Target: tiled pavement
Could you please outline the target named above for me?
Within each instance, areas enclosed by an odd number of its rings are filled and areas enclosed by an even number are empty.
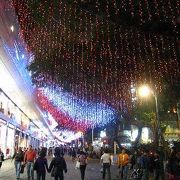
[[[101,166],[98,160],[89,160],[88,163],[87,167],[86,172],[85,180],[100,180],[102,179],[102,175],[100,171]],[[0,180],[15,180],[15,173],[14,162],[13,162],[10,160],[5,160],[3,163],[2,167],[0,170]],[[67,175],[66,173],[65,176],[64,180],[81,180],[79,170],[75,169],[75,163],[73,163],[69,157],[65,157],[67,163],[68,169]],[[111,168],[112,180],[118,180],[118,171],[116,166],[111,166]],[[25,171],[22,175],[21,173],[21,180],[27,180],[26,172],[26,168]],[[46,175],[46,180],[53,180],[53,178],[49,174]],[[51,158],[48,158],[49,162]]]

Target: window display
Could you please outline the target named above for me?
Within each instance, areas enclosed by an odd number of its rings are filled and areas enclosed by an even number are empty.
[[[4,154],[5,154],[6,150],[5,144],[6,140],[5,136],[6,138],[6,128],[7,130],[6,122],[0,119],[0,147]]]
[[[14,126],[13,126],[9,124],[7,136],[7,140],[6,155],[8,157],[12,157],[13,153],[14,153],[15,139],[15,133]]]

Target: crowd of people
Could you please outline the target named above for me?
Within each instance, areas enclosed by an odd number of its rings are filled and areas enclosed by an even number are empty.
[[[170,154],[166,161],[165,162],[165,157],[163,151],[157,150],[153,152],[150,150],[144,149],[138,150],[132,151],[134,152],[126,151],[126,149],[122,149],[121,153],[118,154],[117,162],[117,166],[119,169],[119,176],[121,180],[126,180],[130,179],[139,180],[180,180],[180,151],[179,151],[174,147],[173,147]],[[105,179],[106,174],[106,170],[107,172],[108,180],[111,180],[111,173],[110,168],[113,160],[112,159],[110,154],[107,149],[106,149],[101,157],[101,161],[103,165],[102,178],[103,179]]]
[[[107,176],[108,180],[112,179],[111,169],[111,165],[117,166],[117,172],[121,180],[127,180],[131,179],[138,180],[180,180],[180,151],[173,146],[169,155],[166,160],[163,151],[159,150],[153,151],[149,149],[142,149],[134,150],[130,151],[122,148],[120,153],[116,156],[112,156],[108,148],[104,148],[101,155],[100,160],[100,167],[102,167],[102,180]],[[70,156],[75,165],[80,171],[81,176],[81,180],[85,180],[85,173],[87,165],[88,153],[85,149],[71,148],[63,147],[49,148],[33,149],[31,145],[29,145],[28,149],[20,147],[16,149],[14,154],[12,158],[12,162],[14,160],[15,169],[16,175],[16,180],[20,179],[20,174],[24,172],[24,168],[26,167],[28,180],[46,180],[46,173],[50,173],[54,180],[64,180],[64,173],[67,173],[67,166],[66,162],[64,158],[64,154]],[[4,155],[0,148],[0,169],[4,159]],[[53,157],[48,165],[47,155]],[[37,178],[33,175],[36,174]]]
[[[21,150],[23,149],[20,147],[16,149],[14,154],[12,158],[12,162],[14,160],[15,169],[16,175],[16,180],[19,180],[20,178],[20,174],[23,173],[24,173],[24,169],[26,166],[27,172],[27,176],[28,180],[34,180],[34,171],[36,171],[37,179],[38,180],[45,180],[46,178],[46,172],[51,173],[51,176],[54,177],[54,180],[63,180],[63,172],[67,173],[67,168],[65,160],[63,157],[63,152],[62,154],[61,148],[55,148],[55,150],[53,156],[54,156],[48,167],[48,161],[46,157],[47,155],[47,148],[42,148],[37,150],[32,148],[32,147],[30,144],[28,149]]]
[[[19,180],[20,178],[21,173],[24,173],[24,169],[26,166],[28,180],[35,180],[33,179],[41,180],[45,180],[46,178],[46,173],[51,173],[51,175],[54,179],[55,180],[64,180],[64,173],[67,173],[67,167],[66,162],[64,158],[64,154],[66,154],[73,157],[72,159],[75,163],[76,159],[80,164],[79,168],[80,170],[81,175],[81,179],[84,180],[85,176],[85,172],[87,161],[87,154],[83,151],[81,150],[75,151],[74,147],[67,150],[67,149],[62,147],[50,148],[47,151],[47,148],[35,149],[34,150],[30,144],[27,150],[26,148],[23,149],[20,147],[16,149],[14,154],[12,158],[12,162],[14,160],[15,169],[16,175],[16,180]],[[46,157],[47,155],[49,156],[53,156],[52,161],[51,159],[50,164],[48,167],[48,161]],[[36,171],[36,174],[37,178],[34,177],[34,171]],[[1,159],[0,157],[0,162],[2,162]],[[1,150],[0,153],[1,155]]]

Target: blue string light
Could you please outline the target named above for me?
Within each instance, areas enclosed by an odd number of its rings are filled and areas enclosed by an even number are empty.
[[[115,117],[115,110],[110,107],[107,105],[100,103],[88,102],[84,101],[81,99],[79,99],[71,94],[63,91],[60,87],[53,88],[49,87],[45,87],[47,88],[42,88],[40,89],[43,93],[51,102],[54,106],[58,107],[60,111],[66,114],[74,120],[77,121],[91,122],[91,124],[95,126],[98,125],[104,125],[111,121],[113,121]]]

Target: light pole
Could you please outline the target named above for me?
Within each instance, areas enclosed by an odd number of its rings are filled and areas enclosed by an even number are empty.
[[[82,139],[83,143],[81,144],[83,144],[83,148],[85,148],[85,139],[83,131],[82,134]]]
[[[94,136],[94,127],[92,127],[92,144],[93,146]]]
[[[158,139],[157,143],[158,142],[157,146],[158,145],[159,147],[159,138],[161,138],[160,122],[159,115],[158,100],[157,95],[148,85],[144,85],[140,87],[139,90],[139,95],[142,97],[146,97],[150,95],[151,94],[152,94],[155,100],[155,104],[156,116],[156,131]]]
[[[94,137],[94,132],[95,124],[92,124],[91,129],[92,127],[91,131],[91,135],[92,145],[93,147]]]

